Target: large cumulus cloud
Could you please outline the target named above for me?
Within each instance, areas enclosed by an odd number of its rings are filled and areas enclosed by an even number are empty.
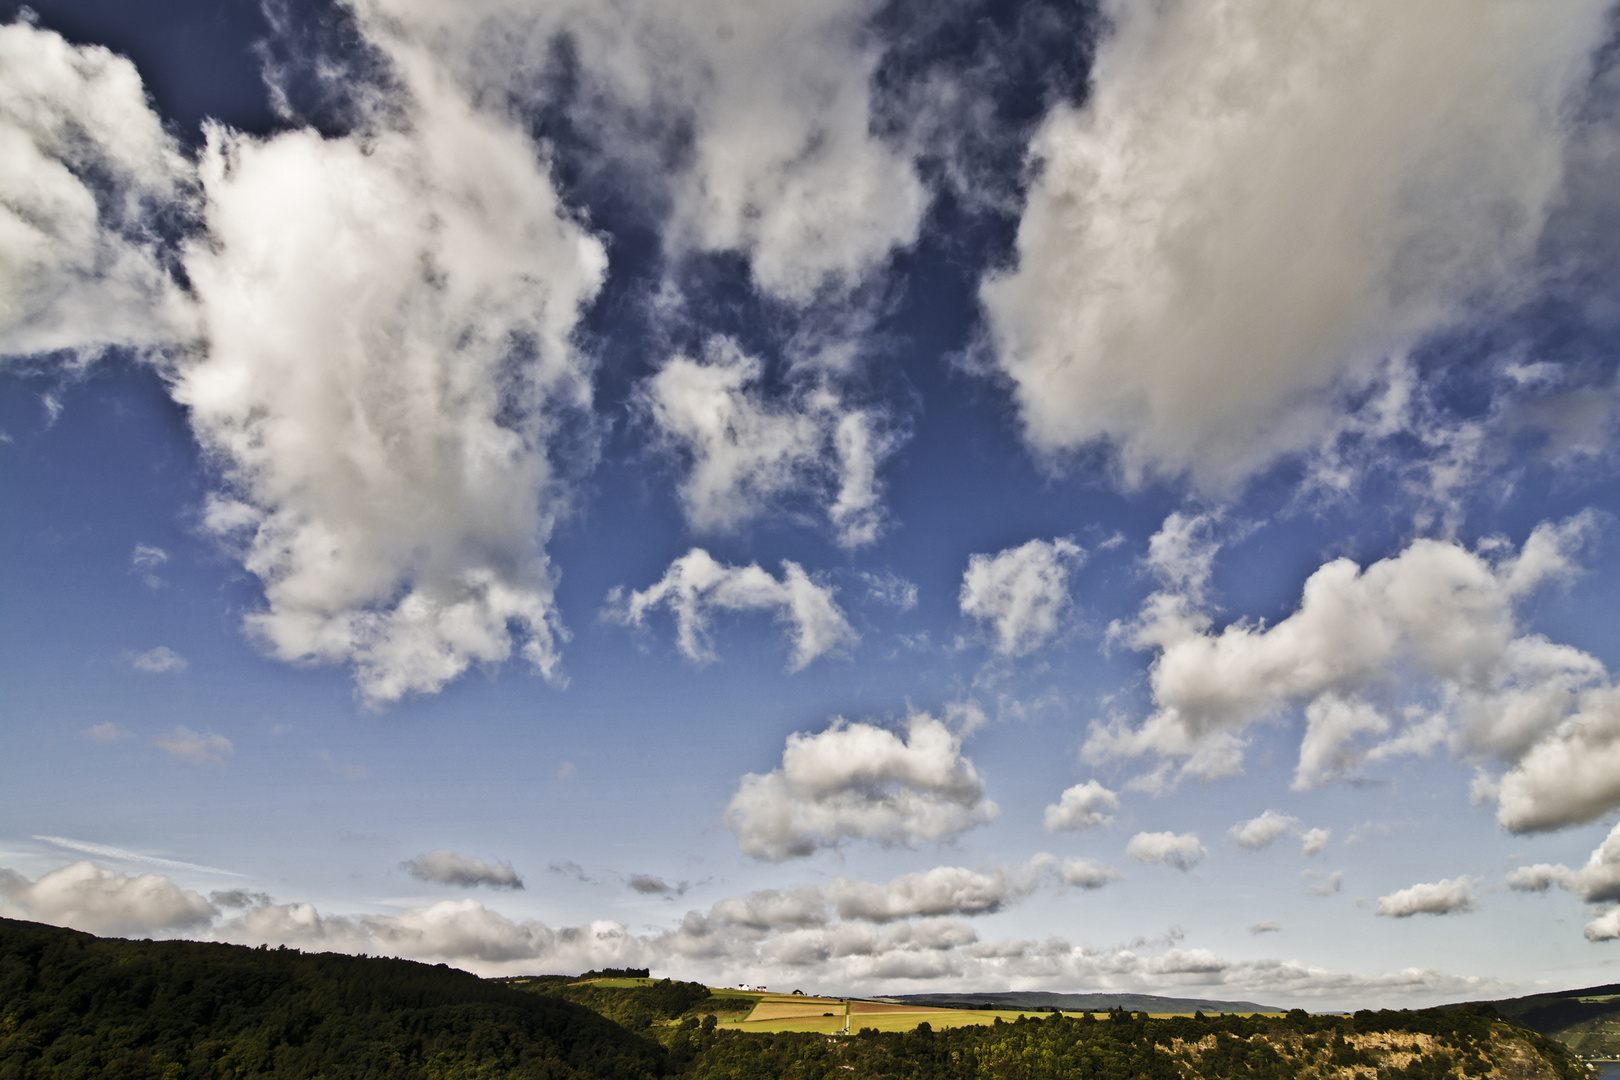
[[[209,926],[219,911],[199,893],[181,888],[161,874],[122,875],[84,860],[53,870],[32,881],[10,870],[0,871],[0,912],[8,917],[30,919],[101,934],[142,935]]]
[[[164,218],[187,213],[191,200],[189,166],[147,102],[140,76],[131,62],[100,46],[72,46],[56,34],[21,21],[0,27],[0,156],[7,162],[0,174],[0,358],[53,354],[81,364],[109,346],[158,347],[186,343],[195,331],[192,306],[169,272],[159,230]]]
[[[209,348],[178,366],[173,392],[226,483],[206,513],[205,525],[238,546],[245,566],[263,582],[266,604],[247,624],[272,655],[285,660],[349,663],[365,698],[380,703],[437,689],[475,663],[499,664],[516,648],[547,677],[560,678],[558,644],[565,635],[553,602],[553,577],[543,545],[566,496],[552,457],[566,413],[590,402],[589,365],[570,341],[582,306],[596,293],[605,268],[604,248],[561,206],[537,147],[507,119],[478,109],[422,53],[383,38],[402,88],[394,112],[382,108],[351,138],[327,139],[307,129],[260,140],[212,127],[200,165],[208,235],[187,248],[185,264],[206,318]]]
[[[1099,52],[1085,105],[1054,108],[1030,148],[1039,169],[1020,223],[1017,267],[989,278],[982,288],[998,364],[1011,381],[1029,445],[1051,454],[1105,440],[1116,448],[1126,477],[1189,473],[1210,489],[1230,485],[1282,454],[1312,446],[1332,424],[1333,393],[1373,385],[1379,363],[1460,316],[1469,304],[1516,299],[1513,293],[1562,189],[1570,95],[1581,90],[1604,32],[1605,0],[1586,0],[1549,9],[1508,0],[1450,0],[1413,6],[1400,0],[1301,11],[1284,0],[1201,4],[1109,4],[1114,29]]]
[[[1164,760],[1159,771],[1136,782],[1151,787],[1163,782],[1171,763],[1179,762],[1179,775],[1221,776],[1240,771],[1247,726],[1297,709],[1306,721],[1293,786],[1311,789],[1398,754],[1422,753],[1444,742],[1465,758],[1502,761],[1508,767],[1499,784],[1484,785],[1498,800],[1498,819],[1512,831],[1531,831],[1591,820],[1620,802],[1620,785],[1603,765],[1620,745],[1608,672],[1596,657],[1525,630],[1518,611],[1537,590],[1577,574],[1576,555],[1592,535],[1598,519],[1585,515],[1537,526],[1517,551],[1497,540],[1470,550],[1454,540],[1422,539],[1364,568],[1345,558],[1326,563],[1305,582],[1297,609],[1272,626],[1236,620],[1217,632],[1196,588],[1174,587],[1150,596],[1136,622],[1113,631],[1154,656],[1149,675],[1155,711],[1137,726],[1118,720],[1094,725],[1083,753],[1097,762],[1152,752]]]

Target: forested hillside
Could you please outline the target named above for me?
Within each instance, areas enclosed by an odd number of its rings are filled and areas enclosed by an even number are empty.
[[[109,940],[32,923],[0,919],[0,1078],[92,1078],[371,1077],[407,1080],[469,1076],[557,1080],[586,1077],[637,1080],[662,1073],[661,1048],[580,1005],[503,986],[455,969],[397,960],[190,942]]]
[[[765,1080],[1193,1080],[1199,1078],[1350,1080],[1585,1080],[1585,1069],[1560,1045],[1497,1015],[1489,1006],[1325,1016],[1304,1013],[1152,1018],[1120,1009],[1098,1015],[1037,1014],[994,1025],[835,1037],[816,1033],[767,1034],[722,1029],[707,1008],[708,988],[670,980],[587,982],[563,976],[487,981],[457,970],[397,960],[187,942],[126,941],[0,919],[0,1080],[95,1077],[113,1080],[346,1080],[591,1080]]]
[[[1488,1003],[1500,1013],[1527,1027],[1557,1039],[1571,1049],[1586,1056],[1612,1058],[1620,1055],[1620,985],[1611,984],[1582,989],[1540,994]]]

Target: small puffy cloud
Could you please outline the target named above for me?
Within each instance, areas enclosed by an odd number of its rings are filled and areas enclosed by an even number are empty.
[[[132,655],[129,659],[130,665],[136,670],[151,674],[174,673],[181,673],[188,669],[188,663],[183,656],[166,646],[159,646],[141,653]]]
[[[1307,889],[1313,896],[1324,897],[1335,895],[1342,891],[1343,885],[1343,871],[1337,871],[1324,875],[1315,871],[1307,871],[1302,874],[1302,878],[1311,883]]]
[[[1298,832],[1299,822],[1296,818],[1268,809],[1259,816],[1234,825],[1228,833],[1235,842],[1244,848],[1257,849],[1267,847],[1285,834],[1294,834]]]
[[[1200,842],[1195,833],[1178,834],[1168,831],[1158,832],[1141,832],[1132,837],[1126,847],[1126,854],[1142,862],[1163,864],[1188,872],[1207,854],[1207,850]]]
[[[1249,927],[1249,931],[1253,934],[1259,935],[1260,934],[1280,932],[1281,928],[1275,921],[1269,920],[1257,923]]]
[[[1317,854],[1326,849],[1331,837],[1331,830],[1324,828],[1312,828],[1301,834],[1303,856],[1311,856]]]
[[[1071,857],[1064,860],[1058,871],[1060,881],[1065,885],[1090,890],[1098,889],[1114,881],[1123,880],[1123,875],[1112,867],[1079,857]]]
[[[102,46],[72,46],[59,35],[21,20],[0,27],[0,143],[6,147],[6,168],[0,176],[0,358],[68,354],[82,364],[109,346],[160,347],[189,339],[195,326],[191,305],[166,268],[154,225],[160,217],[184,212],[190,199],[186,161],[149,104],[135,64]]]
[[[1507,874],[1504,882],[1510,890],[1525,892],[1546,892],[1555,884],[1562,885],[1571,880],[1572,872],[1565,866],[1542,863],[1516,868]]]
[[[768,773],[744,776],[726,811],[725,820],[745,854],[775,862],[805,856],[821,848],[837,847],[844,839],[863,839],[885,844],[913,844],[945,840],[992,820],[1000,809],[985,797],[984,784],[970,760],[961,753],[961,736],[928,714],[913,714],[901,734],[872,724],[839,719],[821,733],[789,735],[780,767]]]
[[[1070,604],[1070,574],[1084,559],[1084,553],[1072,540],[1061,538],[1051,541],[1033,540],[993,555],[973,554],[964,575],[958,602],[963,615],[987,624],[992,634],[992,648],[1002,656],[1022,656],[1041,648],[1059,633],[1062,618]]]
[[[983,873],[959,867],[940,866],[925,872],[901,875],[884,885],[839,878],[828,887],[827,894],[841,918],[883,923],[916,916],[977,915],[996,912],[1008,903],[1027,895],[1037,887],[1048,865],[1043,861],[1031,865],[1022,875],[1010,875],[1004,871]]]
[[[523,882],[509,862],[489,862],[448,849],[437,849],[408,860],[400,865],[412,876],[423,881],[467,887],[483,885],[493,888],[523,889]]]
[[[1571,99],[1585,89],[1593,53],[1606,39],[1605,0],[1561,4],[1555,13],[1509,2],[1379,0],[1349,9],[1327,6],[1302,13],[1283,4],[1119,4],[1094,62],[1085,102],[1052,107],[1030,145],[1038,168],[1023,207],[1013,268],[991,274],[980,288],[999,370],[1010,380],[1029,446],[1052,458],[1097,443],[1112,446],[1127,483],[1151,474],[1187,474],[1208,490],[1228,490],[1278,458],[1317,444],[1339,414],[1337,393],[1366,386],[1380,357],[1400,354],[1483,299],[1512,296],[1562,195]]]
[[[113,721],[103,721],[84,730],[85,737],[97,742],[111,742],[133,737],[133,733],[121,727]]]
[[[743,895],[724,898],[711,907],[708,919],[761,931],[794,927],[821,926],[829,921],[826,897],[821,889],[809,884],[786,890],[759,890]]]
[[[1044,813],[1045,828],[1050,832],[1077,832],[1090,828],[1112,824],[1116,817],[1110,812],[1119,808],[1118,794],[1104,787],[1097,780],[1089,780],[1084,783],[1072,786],[1063,792],[1058,803],[1046,806]]]
[[[1221,543],[1214,535],[1214,518],[1207,514],[1189,515],[1177,511],[1170,514],[1150,539],[1146,565],[1166,587],[1185,595],[1201,597],[1206,590]]]
[[[634,873],[629,876],[627,883],[632,890],[643,895],[656,895],[672,898],[684,895],[690,886],[690,882],[682,881],[671,885],[659,876],[640,873]]]
[[[178,759],[193,764],[222,765],[234,755],[234,747],[228,738],[215,733],[199,733],[186,727],[177,725],[171,733],[153,738],[154,743]]]
[[[1620,937],[1620,907],[1615,907],[1605,912],[1585,925],[1584,932],[1586,938],[1593,942],[1614,940]]]
[[[878,468],[899,444],[878,413],[848,404],[825,371],[802,372],[786,395],[771,396],[763,387],[764,365],[725,337],[710,340],[702,360],[676,355],[639,386],[638,403],[660,444],[684,465],[680,494],[687,520],[699,532],[731,532],[790,497],[807,495],[822,506],[841,546],[852,549],[875,542],[883,525]]]
[[[1477,880],[1465,876],[1432,883],[1417,884],[1379,898],[1376,914],[1396,918],[1404,918],[1419,914],[1442,915],[1474,911],[1475,902],[1469,891]]]
[[[99,934],[136,935],[207,926],[219,912],[199,893],[181,889],[161,874],[121,875],[85,860],[51,871],[32,882],[9,871],[0,881],[0,893],[5,897],[0,912],[10,917],[30,919]]]
[[[787,628],[793,651],[788,670],[797,672],[817,658],[852,646],[860,640],[835,601],[833,587],[816,583],[796,562],[784,559],[782,579],[774,578],[755,563],[745,567],[724,566],[699,547],[671,563],[660,582],[624,597],[619,589],[610,594],[604,616],[627,625],[643,625],[648,612],[662,606],[673,612],[677,629],[677,648],[694,663],[708,663],[716,658],[709,640],[709,624],[714,611],[768,611]]]

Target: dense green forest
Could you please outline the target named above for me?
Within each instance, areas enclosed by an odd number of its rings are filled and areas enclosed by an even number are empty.
[[[588,1008],[559,998],[525,993],[454,969],[396,960],[215,944],[116,940],[14,920],[0,920],[0,1080],[43,1078],[117,1078],[346,1077],[403,1080],[473,1077],[555,1080],[591,1077],[638,1080],[663,1074],[665,1051]]]
[[[1329,1016],[1304,1013],[1157,1018],[1120,1009],[1097,1015],[1038,1014],[990,1026],[888,1033],[866,1030],[848,1037],[727,1031],[716,1025],[707,987],[669,980],[616,988],[561,975],[487,981],[443,965],[217,944],[112,940],[31,923],[0,919],[0,1080],[95,1077],[113,1080],[226,1080],[230,1078],[462,1080],[688,1078],[692,1080],[824,1080],[970,1078],[977,1080],[1283,1080],[1585,1080],[1585,1070],[1560,1044],[1503,1019],[1487,1006]]]

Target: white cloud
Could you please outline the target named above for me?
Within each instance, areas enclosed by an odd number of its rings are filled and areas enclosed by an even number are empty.
[[[84,735],[94,741],[101,742],[111,742],[126,738],[133,737],[133,733],[121,727],[113,721],[104,721],[85,729]]]
[[[868,586],[867,598],[871,600],[892,606],[903,612],[911,610],[916,607],[918,600],[918,588],[916,584],[890,571],[886,571],[882,574],[862,572],[861,578]]]
[[[199,733],[184,726],[177,725],[171,733],[153,738],[154,743],[178,759],[193,764],[222,765],[234,755],[234,747],[227,737],[214,733]]]
[[[1123,880],[1123,875],[1113,868],[1084,858],[1071,857],[1064,860],[1059,870],[1059,877],[1064,885],[1090,890],[1100,888],[1114,881]]]
[[[886,919],[892,908],[880,904],[877,921],[832,922],[827,894],[814,885],[727,898],[705,913],[689,912],[672,927],[636,934],[617,922],[603,920],[559,928],[531,919],[514,920],[473,900],[449,901],[387,914],[329,914],[308,903],[277,904],[262,892],[241,889],[215,893],[215,903],[241,912],[227,919],[197,893],[181,890],[162,876],[122,877],[80,862],[31,882],[11,870],[0,870],[0,913],[79,926],[96,932],[149,935],[175,931],[243,944],[266,944],[444,962],[487,976],[642,965],[720,986],[740,979],[871,986],[874,992],[895,992],[924,979],[940,989],[973,990],[1001,986],[1060,989],[1082,984],[1105,990],[1162,992],[1166,986],[1219,988],[1222,995],[1312,1000],[1325,1008],[1501,996],[1502,984],[1417,968],[1371,975],[1326,970],[1278,960],[1230,961],[1205,948],[1184,948],[1176,931],[1159,942],[1100,948],[1074,945],[1060,938],[982,940],[971,925],[948,914]],[[884,891],[911,911],[993,911],[995,885],[973,880],[971,871],[942,867],[944,889],[899,887]],[[1038,858],[1006,880],[1051,870],[1049,858]]]
[[[923,872],[898,876],[885,885],[840,878],[831,883],[826,892],[841,918],[883,923],[917,916],[976,915],[992,913],[1032,892],[1050,869],[1051,859],[1037,859],[1020,874],[1010,875],[1005,870],[983,873],[959,867],[942,866]]]
[[[808,493],[822,506],[841,546],[854,549],[876,541],[883,524],[878,466],[899,444],[877,413],[848,404],[823,372],[802,372],[787,396],[772,396],[761,386],[765,367],[726,337],[711,338],[701,360],[677,355],[639,386],[638,403],[664,448],[683,463],[680,497],[688,522],[700,532],[732,532],[789,497]]]
[[[1016,548],[1008,548],[992,556],[977,554],[971,555],[958,598],[962,614],[992,626],[994,651],[1007,656],[1022,656],[1041,648],[1056,636],[1061,628],[1061,619],[1070,605],[1070,574],[1084,559],[1084,552],[1070,540],[1062,538],[1051,541],[1032,540]]]
[[[970,760],[961,754],[961,737],[940,721],[923,713],[909,717],[903,735],[872,724],[839,719],[821,733],[789,735],[780,767],[768,773],[745,775],[726,810],[725,820],[745,854],[774,862],[807,855],[821,848],[837,847],[845,838],[873,840],[883,844],[914,844],[948,839],[993,819],[1000,809],[985,797],[984,784]]]
[[[1259,816],[1236,824],[1229,830],[1229,834],[1236,843],[1245,848],[1256,849],[1267,847],[1283,835],[1294,835],[1299,833],[1299,822],[1296,818],[1268,809]]]
[[[1553,884],[1563,884],[1571,878],[1571,870],[1561,865],[1543,864],[1537,864],[1516,868],[1508,873],[1504,883],[1512,890],[1526,892],[1546,892]]]
[[[1268,920],[1252,925],[1249,929],[1252,934],[1259,934],[1280,932],[1281,928],[1275,921]]]
[[[72,46],[55,33],[19,21],[0,27],[0,142],[7,165],[0,177],[0,357],[69,352],[81,364],[113,344],[147,348],[185,341],[194,330],[190,306],[164,266],[153,221],[158,214],[177,212],[188,203],[186,162],[149,105],[136,66],[102,46]]]
[[[144,569],[154,569],[166,563],[169,559],[168,553],[159,547],[142,543],[137,543],[132,551],[131,562],[134,567]]]
[[[510,862],[489,862],[447,849],[438,849],[409,859],[401,865],[411,876],[423,881],[467,887],[483,885],[493,888],[523,889],[523,883]]]
[[[1011,378],[1030,446],[1049,454],[1105,440],[1115,446],[1126,478],[1189,472],[1208,488],[1226,487],[1283,454],[1315,444],[1331,416],[1334,389],[1370,383],[1378,362],[1459,316],[1464,304],[1511,291],[1561,190],[1569,95],[1584,88],[1592,53],[1604,38],[1606,0],[1561,4],[1555,13],[1509,1],[1450,0],[1414,6],[1401,0],[1300,11],[1283,0],[1239,4],[1110,5],[1114,30],[1099,49],[1085,105],[1054,107],[1031,144],[1040,167],[1019,227],[1017,268],[988,279],[982,289],[1001,369]]]
[[[144,652],[130,656],[129,663],[135,669],[149,674],[174,673],[181,673],[187,670],[188,662],[179,654],[166,646],[159,646]]]
[[[731,251],[746,256],[758,287],[775,297],[802,304],[824,290],[849,289],[916,236],[928,197],[907,155],[875,134],[870,98],[880,48],[866,25],[878,6],[870,0],[803,0],[760,6],[729,0],[712,0],[673,6],[653,0],[632,0],[608,10],[581,0],[542,5],[492,0],[447,9],[417,0],[373,0],[358,7],[372,26],[390,21],[437,49],[468,83],[491,95],[531,100],[546,83],[534,77],[535,61],[558,35],[566,35],[582,91],[572,106],[576,122],[603,134],[603,151],[617,171],[653,188],[670,207],[663,241],[672,252]]]
[[[677,646],[693,662],[706,663],[716,658],[709,641],[708,630],[711,611],[768,611],[787,626],[794,651],[788,669],[797,672],[817,658],[857,644],[859,638],[834,600],[833,587],[816,583],[795,561],[783,560],[783,578],[776,580],[754,563],[746,567],[727,567],[717,562],[704,549],[695,548],[671,564],[660,581],[623,599],[619,590],[609,596],[607,616],[629,625],[642,625],[649,610],[665,605],[673,613],[677,626]]]
[[[1475,903],[1468,890],[1476,883],[1476,879],[1460,876],[1433,883],[1417,884],[1379,898],[1377,910],[1378,915],[1400,918],[1421,914],[1441,915],[1474,911]]]
[[[1553,829],[1594,820],[1620,805],[1620,689],[1611,685],[1591,688],[1573,696],[1573,706],[1548,736],[1532,747],[1497,783],[1498,821],[1513,832]],[[1530,686],[1524,696],[1523,711],[1533,716],[1538,697],[1552,699],[1545,703],[1555,709],[1564,705],[1556,682],[1547,687]]]
[[[708,914],[708,919],[761,931],[792,927],[821,926],[829,921],[826,897],[821,889],[810,884],[786,890],[758,890],[745,895],[727,897],[713,905]]]
[[[84,860],[46,873],[32,883],[10,871],[0,878],[0,893],[4,898],[0,913],[13,918],[24,918],[101,934],[132,935],[193,928],[209,924],[218,911],[197,892],[181,889],[160,874],[121,875]]]
[[[1221,543],[1213,533],[1214,519],[1209,514],[1187,515],[1177,511],[1167,516],[1160,528],[1150,539],[1147,566],[1166,587],[1178,593],[1197,598],[1202,597],[1208,584]]]
[[[1168,865],[1184,871],[1189,871],[1207,854],[1207,850],[1199,841],[1195,833],[1178,834],[1168,831],[1158,832],[1141,832],[1132,837],[1126,847],[1126,854],[1143,862]]]
[[[1585,925],[1584,932],[1586,939],[1595,942],[1613,940],[1620,938],[1620,907],[1615,907],[1602,914]]]
[[[1331,830],[1324,828],[1312,828],[1301,834],[1302,848],[1302,856],[1312,856],[1325,850],[1331,838]]]
[[[1574,554],[1597,526],[1590,512],[1563,522],[1539,524],[1517,552],[1504,543],[1485,544],[1473,552],[1450,540],[1416,540],[1404,550],[1362,569],[1346,558],[1327,563],[1306,580],[1295,612],[1271,626],[1238,620],[1219,630],[1194,596],[1164,590],[1149,597],[1135,623],[1110,629],[1137,648],[1155,653],[1149,678],[1156,711],[1136,727],[1122,720],[1094,724],[1082,754],[1093,763],[1153,752],[1169,764],[1179,759],[1181,775],[1220,776],[1240,772],[1246,727],[1300,709],[1306,722],[1293,786],[1312,788],[1396,755],[1426,753],[1443,741],[1463,757],[1493,756],[1514,765],[1499,786],[1501,823],[1517,831],[1591,819],[1620,801],[1620,786],[1602,766],[1604,752],[1620,753],[1606,726],[1615,696],[1602,663],[1589,655],[1523,630],[1516,613],[1538,587],[1574,576]],[[1396,711],[1374,703],[1399,694],[1431,695],[1438,708],[1409,705]]]
[[[1119,806],[1117,794],[1104,787],[1097,780],[1089,780],[1084,783],[1072,786],[1063,792],[1058,803],[1046,806],[1044,813],[1044,823],[1048,832],[1076,832],[1094,827],[1112,824],[1116,817],[1107,811],[1117,810]]]
[[[1555,884],[1590,903],[1620,902],[1620,825],[1616,825],[1601,844],[1592,852],[1586,864],[1574,871],[1561,864],[1538,864],[1517,868],[1507,875],[1505,884],[1516,891],[1543,892]]]
[[[438,689],[474,664],[499,664],[517,647],[547,678],[560,679],[558,644],[566,635],[556,612],[545,541],[569,492],[550,455],[566,437],[567,416],[589,404],[589,364],[570,342],[582,307],[595,296],[606,266],[605,251],[559,204],[537,145],[504,117],[481,111],[422,53],[379,31],[371,38],[404,91],[375,108],[352,137],[326,138],[304,129],[261,140],[211,126],[200,164],[208,235],[186,247],[185,268],[206,316],[209,348],[177,365],[173,392],[227,483],[206,509],[204,525],[238,545],[245,566],[264,583],[265,608],[247,617],[250,631],[280,660],[350,663],[363,699],[375,705]]]

